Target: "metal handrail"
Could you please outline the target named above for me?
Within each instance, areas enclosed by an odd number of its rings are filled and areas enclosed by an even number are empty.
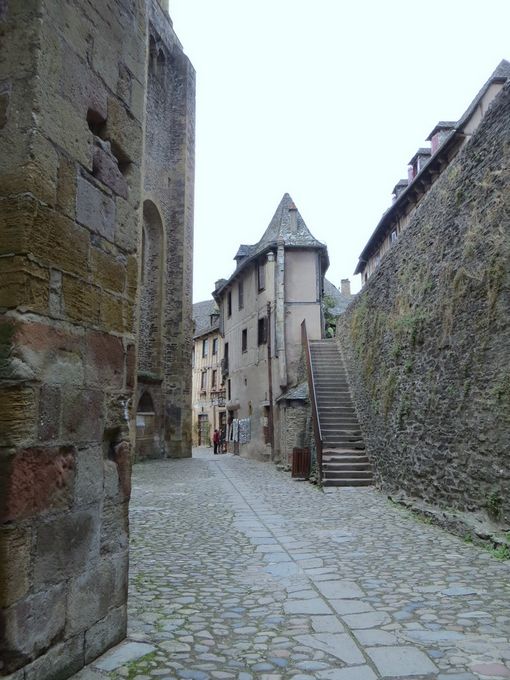
[[[319,482],[322,482],[322,449],[323,443],[318,411],[315,384],[312,367],[310,348],[306,326],[306,319],[301,322],[301,332],[302,346],[305,357],[310,400],[312,407],[312,419],[316,449],[318,474]]]

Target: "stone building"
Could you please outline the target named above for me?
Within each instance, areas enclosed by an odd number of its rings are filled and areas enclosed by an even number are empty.
[[[226,386],[226,402],[229,448],[240,455],[265,459],[287,458],[290,442],[282,443],[279,399],[286,392],[304,381],[301,340],[301,322],[306,319],[310,339],[321,338],[323,331],[322,299],[325,273],[329,265],[327,247],[313,237],[289,195],[285,193],[263,237],[254,245],[241,245],[235,257],[238,266],[229,279],[218,281],[213,295],[220,308],[220,328],[224,341],[223,376]],[[306,419],[304,409],[296,437],[299,441]],[[300,392],[290,400],[302,402],[304,393]]]
[[[510,62],[503,59],[458,121],[439,121],[427,137],[431,147],[420,148],[409,161],[407,179],[400,180],[393,189],[393,203],[382,217],[360,255],[354,275],[360,274],[364,285],[380,264],[381,260],[397,241],[410,222],[421,201],[444,170],[468,142],[479,125],[492,102],[510,77]]]
[[[168,15],[156,1],[148,4],[148,50],[143,204],[142,254],[136,402],[137,458],[156,457],[191,457],[191,345],[193,332],[192,319],[192,260],[194,169],[194,117],[195,83],[194,71],[173,30]]]
[[[193,319],[195,326],[192,360],[193,374],[192,401],[193,443],[198,446],[212,446],[212,433],[217,429],[226,434],[225,388],[222,375],[223,339],[219,332],[219,311],[213,299],[193,304]]]
[[[0,4],[0,375],[0,631],[0,676],[12,675],[13,680],[51,680],[68,677],[124,637],[126,629],[128,509],[137,397],[149,392],[166,455],[182,455],[190,451],[190,380],[183,372],[190,355],[191,327],[191,241],[193,194],[193,71],[173,33],[170,19],[156,0],[68,1],[28,0]],[[151,389],[136,388],[137,371]],[[137,321],[140,294],[142,313]],[[140,326],[139,359],[136,350]]]

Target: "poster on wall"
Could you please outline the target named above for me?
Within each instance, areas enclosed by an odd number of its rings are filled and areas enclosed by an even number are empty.
[[[243,444],[248,443],[251,439],[251,420],[248,416],[248,418],[240,419],[239,422],[239,443]]]

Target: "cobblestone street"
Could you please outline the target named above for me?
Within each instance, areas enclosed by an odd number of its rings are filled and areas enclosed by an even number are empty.
[[[467,680],[480,677],[510,678],[510,562],[500,562],[487,552],[412,517],[372,489],[349,489],[327,494],[308,484],[294,481],[271,465],[244,460],[230,455],[213,456],[209,450],[198,449],[192,459],[156,461],[134,466],[131,508],[131,543],[129,640],[77,675],[75,679],[128,678],[138,680],[184,678],[195,680],[238,678],[372,680],[379,677],[436,677],[442,680]]]

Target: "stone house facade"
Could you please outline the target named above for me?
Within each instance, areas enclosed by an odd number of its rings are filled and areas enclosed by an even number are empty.
[[[259,243],[251,246],[241,245],[236,256],[237,268],[229,279],[218,281],[213,295],[220,309],[220,330],[224,340],[223,373],[226,388],[227,436],[229,449],[244,456],[264,459],[288,458],[290,442],[282,445],[281,428],[278,400],[285,392],[304,381],[301,341],[301,322],[306,319],[309,336],[313,339],[321,338],[323,330],[322,298],[325,272],[329,265],[327,247],[312,236],[289,194],[285,194]]]
[[[192,404],[193,442],[195,446],[211,446],[213,431],[218,428],[226,436],[225,386],[222,374],[223,340],[219,331],[219,311],[213,300],[209,300],[193,304],[193,318],[195,325],[195,332],[193,340],[192,366],[193,370]]]
[[[0,5],[0,378],[0,676],[12,676],[13,680],[51,680],[67,678],[125,636],[128,563],[128,509],[136,413],[142,380],[150,373],[153,405],[160,397],[160,436],[166,455],[188,453],[191,440],[191,380],[188,367],[191,350],[191,266],[193,195],[194,73],[174,35],[169,17],[157,0],[81,1],[29,0]]]
[[[376,270],[385,255],[397,241],[410,222],[417,207],[440,175],[469,141],[476,130],[494,99],[510,77],[510,62],[503,59],[458,121],[439,121],[427,138],[431,147],[420,148],[408,162],[408,177],[399,181],[393,189],[393,203],[382,217],[360,255],[354,274],[360,274],[363,286]]]

